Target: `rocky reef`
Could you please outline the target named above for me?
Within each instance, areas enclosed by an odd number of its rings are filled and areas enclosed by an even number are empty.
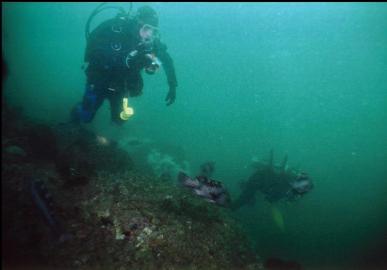
[[[170,182],[137,172],[129,155],[110,141],[103,140],[91,132],[81,133],[73,132],[66,125],[58,129],[50,125],[33,123],[29,120],[16,119],[14,127],[8,121],[7,128],[2,134],[2,233],[3,267],[7,269],[263,269],[260,259],[250,246],[250,242],[228,209],[220,208],[199,198]],[[38,208],[34,206],[29,187],[31,178],[42,180],[52,196],[55,213],[69,237],[59,240],[53,236]],[[3,112],[3,121],[7,114]]]

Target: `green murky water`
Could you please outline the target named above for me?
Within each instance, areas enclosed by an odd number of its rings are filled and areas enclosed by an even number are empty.
[[[387,220],[387,3],[262,3],[149,3],[159,13],[161,36],[174,60],[179,84],[176,103],[169,107],[165,106],[164,99],[168,88],[163,72],[154,76],[144,75],[144,95],[129,101],[136,111],[135,115],[124,127],[119,128],[111,124],[108,103],[104,104],[91,125],[102,134],[120,139],[130,136],[144,137],[176,145],[183,148],[193,169],[206,160],[215,160],[217,165],[216,178],[225,182],[234,197],[239,194],[239,183],[251,173],[248,165],[252,157],[265,158],[273,148],[277,162],[288,152],[290,165],[299,166],[310,173],[316,189],[296,203],[277,205],[283,216],[282,230],[274,223],[270,206],[260,197],[253,208],[243,208],[237,213],[254,243],[259,254],[264,258],[272,256],[296,260],[310,268],[335,269],[365,267],[372,262],[380,262],[386,244]],[[3,93],[10,103],[22,106],[28,115],[51,122],[62,122],[67,120],[70,109],[83,95],[85,77],[82,68],[85,43],[84,28],[88,17],[97,3],[2,3],[2,52],[9,66],[9,77]],[[96,18],[91,27],[114,15],[113,11],[107,11]]]

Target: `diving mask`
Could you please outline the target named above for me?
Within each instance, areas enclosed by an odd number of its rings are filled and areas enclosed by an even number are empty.
[[[141,38],[143,42],[152,42],[159,37],[159,32],[158,28],[153,26],[149,24],[145,24],[140,28],[139,33]]]

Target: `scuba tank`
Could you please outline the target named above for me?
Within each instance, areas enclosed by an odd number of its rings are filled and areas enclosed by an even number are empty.
[[[133,4],[134,3],[130,2],[130,6],[128,11],[126,12],[124,8],[119,6],[104,6],[108,3],[107,2],[103,2],[103,3],[97,6],[90,15],[86,23],[85,28],[85,35],[86,41],[88,41],[90,36],[90,25],[95,16],[99,14],[101,12],[105,10],[111,9],[115,9],[118,10],[117,17],[122,17],[128,19],[130,18],[132,12]]]

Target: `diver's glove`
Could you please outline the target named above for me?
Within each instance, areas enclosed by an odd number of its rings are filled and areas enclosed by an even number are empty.
[[[145,58],[145,60],[150,63],[152,64],[156,61],[150,56],[152,56],[153,48],[153,43],[149,42],[141,42],[137,44],[136,48],[132,51],[129,52],[125,59],[125,63],[128,69],[129,67],[129,69],[135,64],[138,59],[146,57]],[[157,58],[157,64],[160,65],[160,63]],[[154,66],[152,68],[156,69]]]
[[[146,73],[151,75],[155,73],[160,68],[161,64],[161,63],[157,57],[153,54],[146,54],[145,57],[145,69]]]
[[[170,86],[169,91],[166,97],[165,102],[166,100],[166,105],[168,106],[174,103],[174,102],[176,98],[176,87],[174,86]]]

